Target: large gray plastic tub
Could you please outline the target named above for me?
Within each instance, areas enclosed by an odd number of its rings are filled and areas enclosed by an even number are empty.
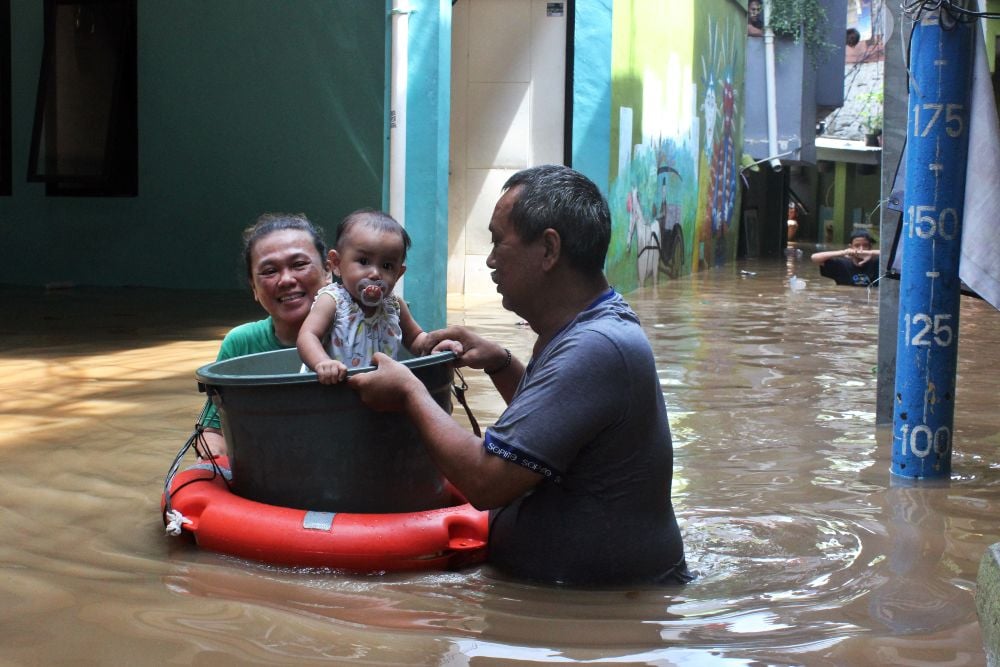
[[[399,413],[378,413],[363,405],[355,392],[345,384],[320,385],[314,373],[300,373],[301,361],[295,348],[229,359],[198,368],[196,378],[218,409],[230,459],[233,491],[241,496],[268,504],[325,512],[382,513],[421,511],[450,505],[454,501],[444,478],[430,459],[410,419]],[[450,413],[454,354],[447,352],[403,361],[426,386],[439,405]],[[348,375],[373,370],[369,367],[351,370]]]

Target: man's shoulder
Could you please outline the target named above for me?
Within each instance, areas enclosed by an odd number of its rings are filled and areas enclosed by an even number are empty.
[[[879,265],[879,258],[876,256],[869,260],[865,265],[866,272],[872,280],[875,280],[878,276],[880,268]]]
[[[581,331],[596,331],[613,339],[632,336],[642,331],[639,317],[620,294],[615,292],[610,296],[587,311],[579,318],[578,323]]]
[[[630,358],[637,354],[647,354],[651,349],[650,344],[637,316],[623,299],[619,297],[617,303],[612,303],[592,313],[590,317],[577,321],[575,326],[566,332],[565,341],[570,347],[572,354],[587,359],[589,365],[608,363],[618,366],[624,358]]]

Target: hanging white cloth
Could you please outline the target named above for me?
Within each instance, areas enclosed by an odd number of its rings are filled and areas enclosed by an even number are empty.
[[[995,308],[1000,309],[1000,217],[997,213],[1000,209],[1000,131],[996,106],[982,31],[976,31],[976,40],[972,81],[968,156],[965,193],[960,267],[959,271],[961,280]]]

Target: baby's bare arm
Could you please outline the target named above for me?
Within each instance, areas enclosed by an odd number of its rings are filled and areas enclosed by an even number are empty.
[[[337,301],[332,295],[322,294],[315,302],[310,312],[301,326],[297,338],[297,347],[299,354],[303,361],[310,369],[315,370],[320,363],[331,360],[323,345],[323,339],[332,328],[335,320]]]
[[[428,344],[428,337],[413,317],[405,301],[400,298],[400,326],[402,334],[402,343],[409,351],[415,355],[421,356],[430,352],[430,348]]]

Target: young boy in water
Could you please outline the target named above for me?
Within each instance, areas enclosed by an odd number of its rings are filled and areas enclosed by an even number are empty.
[[[329,263],[333,274],[342,280],[321,288],[298,334],[297,349],[307,367],[315,371],[321,384],[334,384],[346,379],[348,369],[369,365],[374,352],[381,352],[396,358],[400,343],[414,354],[423,354],[427,336],[413,318],[405,302],[392,294],[393,287],[406,271],[405,258],[412,241],[405,230],[394,218],[383,212],[363,208],[350,214],[338,226],[333,247],[328,254]]]
[[[879,268],[879,250],[871,248],[875,239],[864,229],[856,229],[850,235],[848,248],[840,250],[818,252],[811,255],[811,261],[819,267],[822,276],[833,279],[839,285],[868,286],[877,281]]]

